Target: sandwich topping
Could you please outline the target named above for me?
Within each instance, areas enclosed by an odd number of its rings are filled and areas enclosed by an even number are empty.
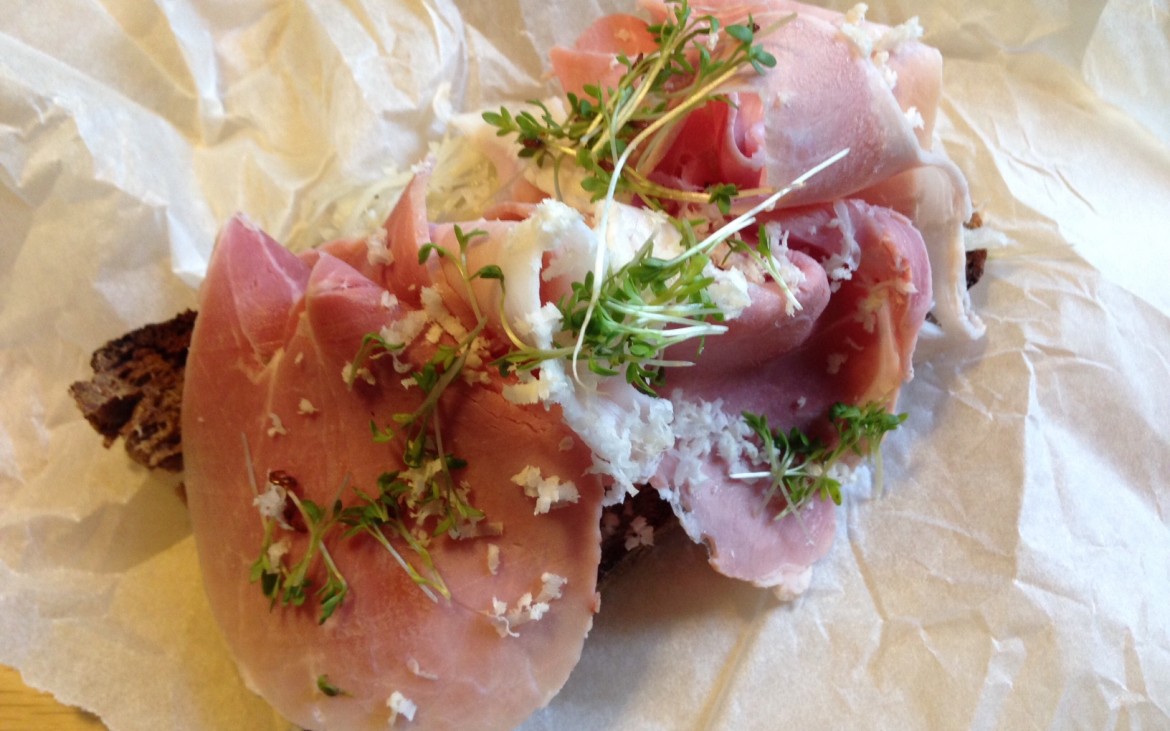
[[[830,549],[844,482],[907,417],[894,408],[919,337],[974,337],[981,331],[963,287],[962,225],[971,212],[964,179],[931,139],[941,79],[939,54],[921,44],[915,21],[894,29],[866,22],[862,5],[846,16],[784,0],[741,3],[644,2],[651,20],[622,15],[603,17],[574,45],[551,54],[565,96],[498,108],[458,120],[457,150],[422,164],[378,230],[293,255],[240,215],[224,226],[210,264],[188,356],[182,416],[187,493],[209,599],[247,682],[292,721],[312,728],[511,728],[549,700],[569,676],[596,611],[603,507],[650,490],[664,499],[689,537],[706,546],[713,568],[791,599],[809,585],[812,565]],[[654,527],[638,518],[608,526],[630,548],[654,544]],[[436,206],[431,198],[459,187],[459,206]],[[450,182],[471,170],[475,181]]]

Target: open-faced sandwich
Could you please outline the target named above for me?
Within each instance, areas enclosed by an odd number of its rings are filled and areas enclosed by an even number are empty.
[[[365,237],[336,240],[296,256],[240,215],[219,234],[182,363],[181,460],[207,595],[245,681],[288,719],[309,729],[512,728],[554,697],[576,663],[600,602],[596,584],[603,540],[624,550],[651,543],[659,517],[604,508],[656,495],[691,539],[706,545],[714,570],[794,598],[808,586],[813,565],[830,549],[842,483],[903,419],[894,406],[920,336],[978,338],[982,327],[968,306],[962,226],[972,216],[964,177],[932,142],[941,84],[941,57],[923,43],[915,20],[894,28],[865,21],[864,5],[844,15],[782,0],[762,2],[644,2],[645,17],[605,16],[550,60],[565,95],[463,118],[440,156],[421,163],[385,223]],[[113,418],[99,388],[81,384],[74,391],[98,422]],[[174,417],[156,432],[174,466]],[[105,434],[143,434],[122,420]]]

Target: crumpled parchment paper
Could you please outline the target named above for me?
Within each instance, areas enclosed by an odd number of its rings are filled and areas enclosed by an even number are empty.
[[[872,0],[869,18],[897,23],[916,14],[948,59],[941,136],[968,178],[987,226],[976,238],[992,250],[986,276],[972,296],[989,330],[981,342],[924,347],[900,405],[911,417],[884,449],[884,494],[864,484],[851,488],[831,555],[819,565],[807,595],[791,606],[707,570],[702,549],[671,539],[609,587],[581,663],[565,690],[524,729],[1023,728],[1170,728],[1170,286],[1170,75],[1170,6],[1166,1]],[[285,725],[240,683],[203,599],[190,530],[172,480],[132,466],[120,449],[105,451],[66,396],[67,384],[86,375],[88,354],[104,341],[191,305],[219,223],[242,209],[278,238],[304,247],[321,239],[338,193],[410,168],[453,112],[542,94],[545,51],[619,3],[324,0],[317,2],[40,0],[8,4],[0,15],[0,662],[18,667],[28,683],[98,713],[112,729],[282,729]]]

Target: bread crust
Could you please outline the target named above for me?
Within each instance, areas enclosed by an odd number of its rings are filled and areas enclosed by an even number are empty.
[[[191,333],[196,315],[191,309],[165,322],[145,326],[107,343],[93,353],[90,364],[94,374],[91,379],[73,383],[68,390],[85,418],[102,437],[107,448],[120,436],[131,459],[151,469],[179,472],[183,468],[180,420],[184,372]]]

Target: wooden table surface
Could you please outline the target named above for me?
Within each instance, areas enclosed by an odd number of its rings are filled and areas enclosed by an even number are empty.
[[[0,666],[0,728],[4,731],[106,731],[106,728],[96,716],[61,704],[50,695],[29,688],[22,681],[19,673],[11,668]]]

